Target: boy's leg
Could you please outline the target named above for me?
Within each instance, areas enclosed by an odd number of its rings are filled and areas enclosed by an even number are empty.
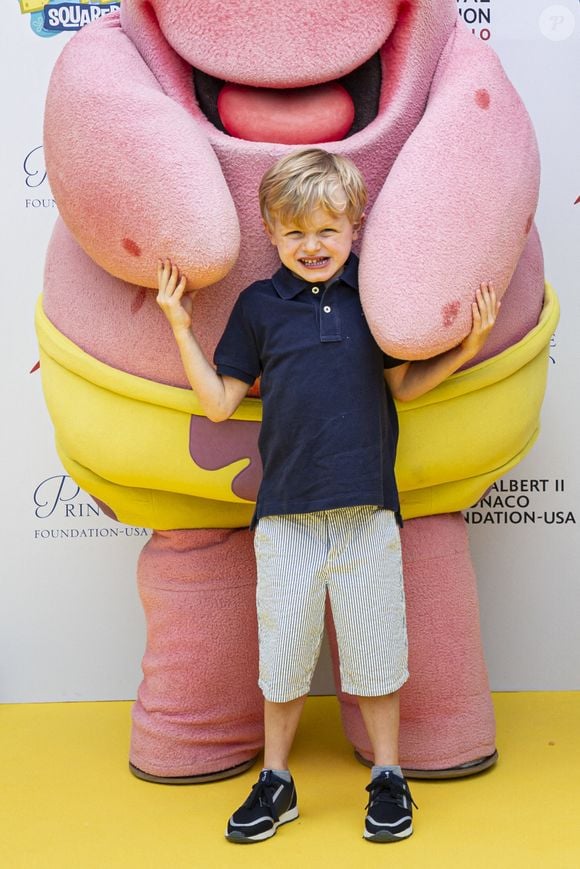
[[[306,697],[306,695],[288,702],[278,703],[264,700],[265,745],[264,754],[264,768],[279,771],[288,769],[288,759]]]
[[[295,786],[288,770],[288,759],[306,696],[288,702],[277,703],[264,700],[265,746],[264,767],[248,798],[231,817],[227,825],[226,836],[231,842],[244,843],[261,841],[274,835],[279,825],[298,818],[298,810]]]
[[[393,512],[380,508],[363,507],[335,512],[330,536],[338,557],[331,566],[332,574],[329,589],[339,651],[342,690],[356,696],[372,745],[375,761],[369,791],[368,813],[365,822],[364,837],[373,842],[392,842],[408,837],[412,832],[412,799],[398,762],[399,720],[399,689],[408,677],[405,605],[399,532]]]
[[[374,759],[371,782],[367,788],[369,794],[368,811],[365,821],[364,838],[375,842],[389,842],[396,841],[409,837],[412,833],[412,809],[413,801],[406,781],[399,765],[398,752],[399,722],[399,691],[391,694],[374,697],[357,696],[359,707],[372,744]]]
[[[374,697],[366,697],[358,696],[358,702],[365,725],[373,748],[374,762],[376,766],[390,766],[399,764],[398,744],[399,740],[399,691],[390,694]]]
[[[265,741],[264,767],[248,798],[229,820],[225,836],[232,842],[255,842],[274,836],[278,826],[298,817],[295,786],[288,770],[288,759],[320,647],[322,637],[326,591],[323,569],[326,558],[326,529],[317,515],[269,516],[260,520],[255,537],[258,572],[257,598],[260,656],[260,686],[265,696],[264,707]]]

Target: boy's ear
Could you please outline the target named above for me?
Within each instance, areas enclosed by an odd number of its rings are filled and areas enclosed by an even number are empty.
[[[352,235],[354,242],[358,237],[361,231],[366,218],[366,214],[361,214],[360,219],[352,225],[353,231]]]
[[[366,219],[366,215],[364,212],[360,217],[359,221],[353,224],[353,239],[356,240],[363,228],[364,223]]]
[[[262,224],[266,234],[272,244],[275,244],[275,242],[272,235],[272,231],[270,227],[267,222],[263,219],[262,220]]]

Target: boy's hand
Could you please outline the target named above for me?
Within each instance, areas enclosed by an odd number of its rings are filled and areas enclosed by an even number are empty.
[[[491,282],[482,282],[476,294],[476,301],[472,304],[473,323],[471,332],[459,345],[435,357],[405,364],[385,370],[385,378],[394,397],[402,401],[408,401],[419,397],[439,385],[442,381],[475,356],[483,347],[496,320],[501,304],[496,297],[495,291]]]
[[[192,321],[192,311],[195,292],[186,292],[186,276],[180,276],[178,267],[169,260],[158,260],[158,293],[156,300],[167,318],[174,332],[191,329]]]
[[[496,321],[501,304],[497,299],[495,291],[491,282],[482,282],[476,294],[476,300],[472,304],[473,321],[472,330],[460,345],[461,349],[472,359],[483,347]]]

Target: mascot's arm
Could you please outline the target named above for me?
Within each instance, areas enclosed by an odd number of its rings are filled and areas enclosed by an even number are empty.
[[[131,42],[120,28],[118,17],[112,14],[79,32],[68,44],[56,64],[49,87],[45,119],[45,147],[47,168],[51,187],[63,219],[84,250],[109,273],[134,284],[156,287],[157,257],[168,257],[177,262],[192,288],[210,285],[225,276],[236,261],[239,245],[239,228],[235,208],[215,154],[188,113],[165,94]]]
[[[480,281],[492,280],[501,298],[508,285],[531,229],[538,196],[539,161],[535,136],[526,111],[492,50],[473,38],[459,23],[440,59],[423,118],[403,148],[369,216],[361,254],[361,299],[371,328],[383,349],[398,358],[415,359],[436,355],[459,343],[471,329],[471,304]]]

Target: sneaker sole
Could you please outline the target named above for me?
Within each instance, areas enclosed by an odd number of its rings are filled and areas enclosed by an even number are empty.
[[[362,836],[368,841],[380,843],[385,843],[401,841],[412,835],[413,830],[412,826],[397,836],[387,831],[380,831],[374,834],[370,834],[365,829]]]
[[[263,833],[252,836],[247,836],[239,831],[233,831],[228,833],[226,829],[225,838],[229,841],[238,844],[251,844],[257,842],[263,841],[274,836],[279,826],[292,821],[299,817],[298,806],[289,810],[281,815],[278,822],[274,822],[273,827]]]

